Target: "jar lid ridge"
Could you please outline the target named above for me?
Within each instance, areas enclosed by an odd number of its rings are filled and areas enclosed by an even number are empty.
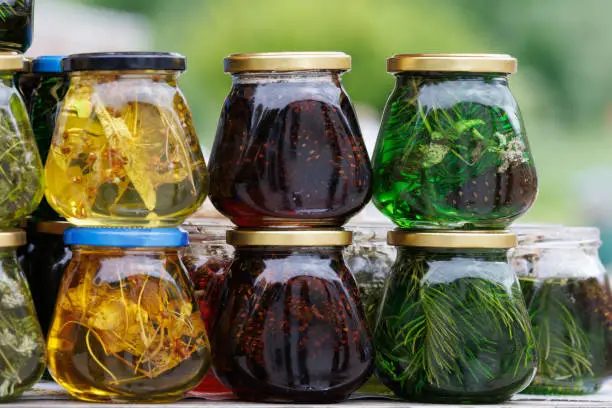
[[[351,59],[350,55],[340,52],[268,52],[264,53],[244,53],[232,54],[224,59],[224,72],[228,73],[273,71],[304,71],[327,70],[348,71],[351,67]]]
[[[27,244],[26,233],[23,229],[13,228],[10,229],[4,229],[0,230],[0,248],[13,247],[19,247]]]
[[[166,71],[185,71],[186,67],[186,57],[177,53],[153,52],[101,52],[99,53],[92,53],[72,54],[63,59],[63,68],[65,72],[84,71],[141,71],[145,70]]]
[[[463,72],[486,73],[502,73],[511,74],[517,71],[517,59],[507,54],[396,54],[387,60],[387,72],[391,73],[421,71],[440,72]]]
[[[179,228],[106,228],[84,227],[75,227],[66,230],[64,234],[64,243],[67,245],[77,245],[107,247],[133,248],[183,247],[189,245],[189,237],[187,232]]]
[[[227,231],[226,236],[227,243],[234,246],[298,246],[313,247],[336,246],[346,246],[352,244],[352,232],[337,229],[321,230],[323,229],[281,230],[253,230],[235,229]]]
[[[0,52],[0,71],[23,71],[26,63],[24,61],[24,56],[20,54],[12,52]]]
[[[387,241],[389,245],[409,247],[444,248],[487,249],[508,249],[517,246],[517,239],[516,235],[508,231],[487,231],[443,232],[421,232],[397,230],[388,232]]]

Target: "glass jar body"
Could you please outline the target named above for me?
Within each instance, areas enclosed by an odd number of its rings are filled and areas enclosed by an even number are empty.
[[[176,248],[142,248],[124,249],[104,247],[74,246],[72,259],[64,275],[48,339],[49,369],[54,379],[74,396],[83,400],[97,402],[107,401],[120,402],[167,402],[179,400],[203,378],[210,364],[210,350],[205,328],[191,290],[191,286]]]
[[[405,399],[427,402],[462,403],[486,403],[503,401],[525,388],[534,377],[536,361],[535,345],[526,308],[517,279],[506,257],[506,250],[430,249],[398,247],[398,256],[386,288],[374,334],[377,375],[395,394]]]
[[[0,11],[3,15],[0,19],[0,51],[24,53],[30,47],[32,39],[33,23],[33,12],[35,0],[10,0],[4,1],[0,5]]]
[[[4,153],[0,155],[1,176],[0,181],[0,228],[16,227],[27,216],[35,210],[43,195],[43,169],[41,161],[25,106],[15,86],[12,73],[2,72],[0,76],[0,151]]]
[[[374,157],[375,172],[374,203],[387,216],[400,227],[410,229],[503,229],[529,209],[535,200],[537,193],[537,175],[518,106],[508,87],[506,76],[498,74],[422,73],[404,72],[396,75],[396,86],[386,106]]]
[[[193,126],[191,114],[177,84],[178,74],[164,71],[128,72],[90,72],[71,73],[69,88],[60,109],[56,129],[46,165],[46,198],[55,210],[73,224],[81,226],[103,226],[170,227],[178,225],[199,208],[208,193],[208,175],[202,152]]]
[[[32,92],[31,99],[30,117],[35,138],[41,158],[43,163],[45,163],[49,152],[58,114],[59,104],[63,99],[68,89],[68,81],[66,76],[61,74],[41,74],[39,83]],[[56,211],[51,208],[44,196],[35,212],[34,210],[33,216],[36,220],[45,221],[61,220],[62,219]]]
[[[186,227],[190,233],[190,245],[181,252],[181,257],[194,287],[194,294],[207,330],[207,335],[211,337],[214,324],[219,312],[219,304],[227,270],[231,264],[234,248],[226,243],[225,236],[226,229],[217,225],[194,225]],[[201,397],[213,397],[229,393],[229,389],[221,384],[211,369],[202,381],[189,395]]]
[[[34,385],[41,377],[45,368],[45,344],[29,289],[16,255],[16,249],[0,248],[0,389],[0,403],[12,400]]]
[[[371,192],[371,165],[351,103],[341,84],[339,73],[330,71],[312,71],[262,74],[248,73],[235,75],[233,86],[222,111],[210,161],[212,184],[210,198],[216,208],[239,227],[314,226],[341,226],[370,200]]]
[[[598,252],[599,243],[598,237],[593,240],[581,242],[574,236],[573,241],[563,242],[558,239],[538,239],[532,242],[522,242],[511,254],[510,258],[519,278],[529,311],[539,356],[538,367],[535,379],[524,392],[540,394],[590,394],[599,390],[606,379],[612,377],[612,327],[609,317],[612,313],[612,294],[610,288],[612,283],[599,259]]]
[[[215,372],[223,383],[242,399],[258,401],[313,402],[322,403],[342,401],[365,382],[371,373],[373,352],[370,336],[367,329],[355,282],[345,265],[340,247],[315,248],[311,247],[241,247],[236,250],[234,260],[227,274],[219,315],[212,338]]]

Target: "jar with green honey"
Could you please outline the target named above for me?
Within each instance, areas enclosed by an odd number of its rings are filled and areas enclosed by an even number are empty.
[[[208,174],[203,155],[194,128],[191,114],[184,97],[178,86],[178,77],[187,68],[184,56],[171,53],[94,53],[71,55],[64,60],[64,70],[68,73],[70,84],[59,114],[46,165],[46,197],[51,206],[71,223],[81,226],[171,227],[178,225],[199,208],[208,193]]]

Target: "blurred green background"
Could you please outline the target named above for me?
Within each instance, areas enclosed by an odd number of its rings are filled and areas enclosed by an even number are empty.
[[[612,11],[612,0],[524,0],[502,1],[480,0],[324,0],[290,1],[262,0],[77,0],[83,3],[128,11],[145,16],[154,29],[154,45],[159,50],[180,52],[187,56],[189,68],[181,84],[193,110],[202,144],[210,148],[222,104],[231,84],[231,78],[222,73],[222,58],[231,53],[293,50],[311,51],[330,50],[347,52],[353,56],[353,70],[344,76],[344,82],[353,102],[380,114],[393,84],[393,78],[385,72],[385,59],[394,53],[425,52],[495,52],[511,54],[519,59],[519,71],[510,81],[523,112],[529,137],[541,178],[541,189],[537,204],[522,221],[579,224],[612,225],[606,190],[612,190],[605,175],[612,152],[612,140],[609,136],[612,124],[611,88],[612,50],[606,39],[612,37],[612,25],[608,22]]]

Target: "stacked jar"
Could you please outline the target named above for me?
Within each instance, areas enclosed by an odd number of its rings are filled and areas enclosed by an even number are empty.
[[[49,368],[54,379],[76,397],[86,401],[140,402],[149,401],[166,402],[180,399],[203,378],[210,364],[209,340],[185,268],[179,257],[179,249],[188,245],[188,234],[177,227],[202,204],[208,191],[208,174],[186,102],[178,86],[178,77],[186,68],[185,57],[170,53],[95,53],[70,55],[63,60],[63,70],[68,80],[66,95],[60,107],[46,163],[46,198],[53,209],[75,227],[64,231],[65,244],[71,246],[72,256],[62,279],[48,336]]]
[[[0,401],[4,402],[16,398],[40,379],[45,367],[45,353],[44,340],[27,283],[17,256],[17,249],[26,243],[26,232],[18,228],[25,218],[34,211],[41,199],[43,191],[42,164],[32,132],[25,105],[16,85],[17,74],[24,70],[26,62],[22,54],[28,49],[31,39],[32,1],[28,0],[9,5],[3,4],[3,17],[0,22],[0,149],[0,226],[0,316]]]
[[[388,244],[398,247],[398,255],[380,303],[374,336],[377,375],[397,396],[416,401],[458,403],[483,403],[504,401],[528,386],[535,372],[535,344],[525,304],[516,276],[507,259],[507,251],[516,245],[516,237],[505,229],[531,207],[537,195],[537,176],[517,104],[508,87],[508,76],[516,71],[516,59],[506,55],[462,54],[398,54],[387,60],[388,71],[396,76],[396,85],[386,106],[374,158],[374,204],[399,227],[388,234]]]
[[[221,303],[212,336],[213,365],[218,378],[240,398],[253,401],[332,402],[344,400],[367,380],[373,364],[373,350],[356,284],[345,263],[342,249],[351,243],[352,235],[341,227],[365,206],[371,195],[372,169],[351,102],[342,86],[341,75],[350,69],[350,55],[334,52],[276,53],[235,54],[225,58],[225,72],[232,75],[233,85],[224,105],[210,161],[211,187],[210,198],[215,207],[236,225],[237,229],[228,232],[227,242],[235,247],[234,259],[226,274]]]

